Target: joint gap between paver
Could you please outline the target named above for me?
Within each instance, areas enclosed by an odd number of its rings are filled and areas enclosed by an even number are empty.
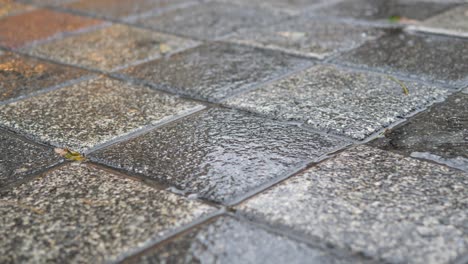
[[[348,260],[353,260],[360,263],[389,263],[382,260],[367,256],[359,252],[354,252],[348,249],[338,247],[330,243],[324,241],[318,237],[308,236],[303,235],[302,233],[296,232],[285,226],[273,226],[266,221],[257,217],[251,217],[239,211],[233,212],[227,212],[226,215],[230,216],[242,222],[249,223],[259,228],[276,234],[282,236],[284,236],[297,242],[303,243],[313,248],[317,248],[332,254],[336,257],[339,257]]]
[[[159,238],[147,241],[144,245],[139,248],[131,250],[122,254],[114,261],[107,263],[130,263],[126,262],[133,257],[136,257],[146,252],[151,250],[151,249],[167,242],[178,236],[190,231],[195,228],[211,221],[223,215],[226,211],[223,207],[213,212],[208,214],[191,222],[180,227],[178,227],[170,231],[166,234]]]
[[[307,14],[313,19],[319,21],[324,20],[328,21],[332,21],[344,23],[351,25],[360,26],[365,26],[377,28],[396,29],[401,29],[407,26],[407,24],[400,23],[396,23],[388,22],[384,20],[374,20],[376,21],[363,20],[354,18],[340,17],[334,16],[322,15],[315,13],[310,13],[312,14]]]
[[[419,25],[415,24],[417,25],[409,25],[409,26],[405,28],[405,32],[407,32],[413,34],[424,34],[428,35],[437,36],[447,37],[460,39],[464,40],[468,38],[468,33],[458,32],[452,30],[436,28],[428,26]]]

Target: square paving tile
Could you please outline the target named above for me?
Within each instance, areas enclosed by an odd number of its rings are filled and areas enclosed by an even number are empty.
[[[468,40],[435,36],[426,36],[417,34],[393,33],[382,37],[378,39],[369,41],[360,47],[337,59],[347,64],[369,67],[378,69],[387,73],[397,73],[427,81],[434,81],[455,86],[462,86],[468,79]]]
[[[69,14],[43,9],[38,9],[33,11],[24,13],[14,16],[5,17],[0,19],[0,45],[12,48],[16,48],[35,41],[46,39],[55,35],[67,33],[75,31],[100,24],[102,21]]]
[[[91,159],[113,167],[126,170],[173,186],[189,194],[194,194],[205,199],[228,203],[260,186],[290,173],[307,162],[347,144],[346,142],[310,132],[294,126],[290,126],[254,116],[238,111],[222,109],[211,109],[159,128],[137,138],[108,147],[91,154]]]
[[[294,70],[309,65],[309,61],[288,55],[280,52],[233,44],[214,42],[216,43],[205,44],[193,49],[154,61],[149,62],[123,71],[122,73],[143,81],[155,87],[178,93],[195,98],[211,101],[218,101],[259,83],[273,79]]]
[[[263,9],[256,7],[248,7],[226,3],[212,2],[202,4],[172,11],[157,16],[145,18],[137,22],[163,32],[173,33],[198,39],[214,39],[219,38],[243,28],[253,28],[268,25],[276,22],[287,17],[286,13],[267,9]]]
[[[385,137],[380,138],[372,143],[372,145],[388,150],[395,151],[416,157],[425,158],[429,159],[468,171],[468,94],[460,93],[448,98],[445,102],[435,105],[427,111],[411,119],[402,126],[385,133]]]
[[[443,13],[428,19],[419,25],[413,26],[410,28],[429,32],[446,34],[458,36],[468,37],[468,4],[466,4],[449,10]]]
[[[97,145],[135,131],[149,125],[158,124],[172,118],[200,109],[200,105],[157,92],[145,87],[136,86],[119,81],[103,77],[96,79],[85,81],[47,93],[23,100],[0,106],[0,125],[8,127],[21,133],[25,133],[37,140],[62,147],[66,147],[79,151],[84,151]]]
[[[400,0],[345,0],[337,3],[337,4],[325,7],[316,11],[317,14],[321,15],[341,17],[346,17],[365,20],[388,20],[394,17],[401,17],[416,20],[423,20],[446,10],[455,5],[445,2],[432,2]]]
[[[0,263],[17,263],[21,262],[34,263],[102,263],[114,261],[121,255],[146,245],[150,241],[156,239],[213,211],[213,208],[194,201],[189,201],[168,192],[153,188],[133,179],[129,179],[89,165],[69,164],[10,190],[0,192],[0,211],[2,215],[0,229]]]
[[[62,159],[55,154],[54,154],[53,150],[44,146],[38,145],[6,131],[0,129],[0,189],[11,183],[22,181],[30,175],[38,172],[49,167],[59,163]]]
[[[127,259],[124,263],[210,263],[305,263],[351,263],[351,260],[346,261],[334,256],[327,252],[290,239],[286,237],[264,230],[247,223],[241,222],[230,217],[222,217],[195,229],[142,254],[134,258]]]
[[[359,146],[342,153],[298,175],[247,201],[238,208],[250,217],[303,234],[321,239],[341,248],[346,248],[392,263],[448,263],[465,253],[468,246],[467,233],[467,223],[468,213],[466,199],[466,191],[468,187],[468,174],[439,165],[404,157],[400,155],[364,146]]]
[[[168,8],[172,8],[195,1],[197,0],[134,0],[130,1],[126,0],[79,0],[63,6],[66,7],[65,8],[101,17],[113,19],[122,19],[133,16],[152,11],[155,12],[161,11]]]
[[[23,4],[15,2],[12,0],[0,0],[0,18],[17,14],[33,9],[33,6]]]
[[[379,74],[350,70],[330,65],[317,65],[281,80],[264,86],[248,93],[232,98],[224,102],[229,106],[261,114],[275,119],[299,121],[320,130],[346,135],[354,139],[361,140],[383,128],[402,119],[406,115],[444,97],[448,92],[442,89],[409,81],[402,81],[409,90],[409,94],[405,95],[400,83],[388,76]]]
[[[299,12],[303,11],[318,4],[326,2],[326,0],[222,0],[225,2],[242,4],[248,6],[260,6],[264,8],[271,8],[280,9],[284,11]]]
[[[38,91],[42,89],[52,87],[73,79],[76,79],[87,74],[87,72],[78,69],[55,64],[33,58],[12,53],[0,54],[0,102],[22,97]]]
[[[105,71],[110,71],[114,70],[152,58],[156,58],[163,55],[193,46],[198,43],[177,37],[122,25],[114,25],[105,28],[79,35],[66,38],[38,46],[28,51],[33,55],[47,58],[61,62],[90,68]]]
[[[256,46],[277,49],[301,55],[315,57],[322,59],[338,52],[358,47],[366,41],[381,36],[383,32],[379,30],[364,26],[351,25],[347,23],[343,23],[330,21],[321,21],[313,20],[308,15],[298,17],[287,22],[277,24],[259,29],[241,31],[228,39],[231,41],[238,42]]]

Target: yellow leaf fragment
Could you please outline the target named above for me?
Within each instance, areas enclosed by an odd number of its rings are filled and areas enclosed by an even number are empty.
[[[159,45],[160,52],[164,54],[165,53],[167,53],[171,51],[171,47],[168,45],[163,43]]]
[[[405,84],[401,81],[394,77],[389,75],[387,75],[387,78],[395,82],[400,85],[402,89],[404,94],[407,95],[409,95],[409,90]]]
[[[86,158],[79,153],[74,151],[72,151],[66,148],[65,149],[57,148],[54,151],[62,157],[68,160],[73,161],[81,161],[85,159]]]

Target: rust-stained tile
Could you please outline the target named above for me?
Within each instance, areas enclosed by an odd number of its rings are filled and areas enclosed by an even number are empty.
[[[37,40],[45,39],[60,33],[65,33],[74,31],[102,23],[102,21],[54,11],[43,9],[39,9],[14,16],[5,17],[0,20],[0,45],[12,48],[16,48]]]
[[[83,66],[104,71],[110,71],[136,63],[140,61],[158,57],[163,55],[194,46],[197,42],[190,40],[137,28],[121,25],[114,25],[112,26],[59,40],[35,47],[29,53],[36,56],[48,58],[65,63]]]
[[[0,102],[24,96],[45,88],[51,87],[70,80],[78,78],[87,74],[86,71],[74,68],[47,62],[42,60],[7,52],[4,55],[0,54]]]
[[[8,16],[17,14],[26,11],[31,10],[34,8],[31,6],[18,3],[17,3],[11,0],[0,0],[0,18],[2,18]]]

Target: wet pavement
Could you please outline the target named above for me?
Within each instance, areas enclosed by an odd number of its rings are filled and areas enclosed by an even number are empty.
[[[233,0],[66,0],[0,0],[0,214],[0,263],[454,263],[468,263],[468,2],[463,0]]]

